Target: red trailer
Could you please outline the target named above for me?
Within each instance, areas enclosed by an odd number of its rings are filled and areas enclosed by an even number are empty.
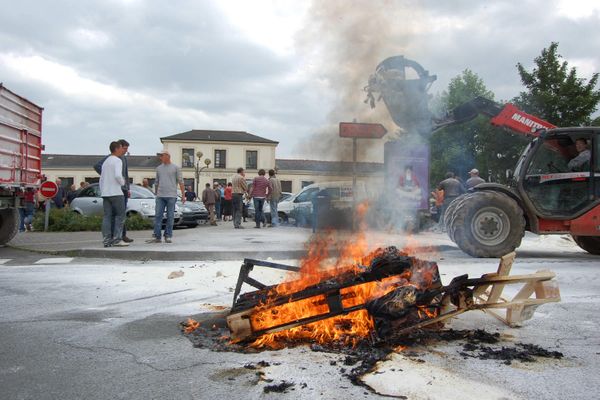
[[[21,204],[21,194],[27,188],[37,189],[40,183],[41,173],[41,153],[42,149],[41,138],[43,108],[8,89],[0,82],[0,245],[6,243],[12,239],[16,233],[18,228],[19,217],[17,209]]]

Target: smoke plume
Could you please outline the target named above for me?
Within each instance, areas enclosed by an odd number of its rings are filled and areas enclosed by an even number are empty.
[[[313,2],[304,28],[297,37],[298,47],[313,71],[315,80],[333,100],[333,108],[329,111],[326,125],[301,140],[299,146],[300,156],[337,161],[350,161],[352,157],[352,140],[339,137],[338,122],[367,122],[384,124],[391,137],[398,131],[382,101],[373,109],[364,102],[366,94],[363,90],[378,64],[386,57],[403,54],[408,56],[420,49],[414,38],[416,31],[427,26],[417,1],[398,1],[386,0],[364,1],[330,0]],[[383,162],[383,140],[367,140],[359,140],[359,161]]]

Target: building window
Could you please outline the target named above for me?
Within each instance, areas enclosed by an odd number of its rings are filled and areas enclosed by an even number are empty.
[[[187,148],[183,148],[182,151],[182,168],[193,168],[194,166],[195,161],[194,156],[194,149]]]
[[[227,179],[213,179],[213,183],[217,183],[221,185],[223,188],[227,186]]]
[[[256,170],[257,168],[257,151],[246,151],[246,169],[252,169]]]
[[[195,190],[195,179],[193,178],[184,178],[183,180],[185,189],[186,188],[191,186],[192,190]]]
[[[59,177],[58,179],[62,180],[61,181],[61,186],[67,189],[69,189],[74,182],[74,178],[72,177]]]
[[[281,188],[282,192],[292,192],[292,181],[281,181]]]
[[[226,150],[215,150],[214,153],[214,168],[226,168]]]
[[[302,181],[301,183],[301,187],[303,188],[310,185],[314,183],[314,181]]]
[[[84,181],[90,184],[99,183],[99,177],[86,177]]]

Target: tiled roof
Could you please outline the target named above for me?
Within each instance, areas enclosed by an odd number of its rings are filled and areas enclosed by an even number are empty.
[[[42,168],[68,168],[93,169],[93,166],[99,161],[107,155],[82,155],[60,154],[42,154]],[[142,155],[140,156],[128,156],[127,159],[129,168],[156,168],[160,163],[159,159],[155,156],[148,156]]]
[[[339,162],[312,160],[286,159],[275,159],[277,169],[281,172],[286,171],[329,172],[341,174],[352,174],[352,162]],[[107,155],[83,155],[61,154],[42,154],[42,168],[93,169],[93,165]],[[129,168],[147,168],[154,169],[161,163],[155,155],[142,155],[136,156],[132,155],[127,157]],[[357,162],[357,173],[374,173],[381,172],[385,169],[382,163],[377,163]]]
[[[327,172],[352,173],[352,162],[346,162],[323,161],[313,160],[284,159],[276,159],[276,167],[281,171],[304,171]],[[382,163],[362,162],[357,162],[356,168],[358,173],[371,173],[382,172],[384,168]]]
[[[242,142],[259,143],[278,144],[278,142],[264,138],[242,131],[232,131],[210,130],[191,130],[189,131],[161,138],[161,142],[164,140],[181,140],[204,141]]]

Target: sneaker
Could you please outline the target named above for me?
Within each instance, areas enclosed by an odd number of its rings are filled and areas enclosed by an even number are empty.
[[[147,242],[145,243],[150,243],[148,244],[155,243],[162,243],[161,239],[159,238],[153,238],[145,241]]]
[[[236,229],[246,229],[244,227],[240,225],[240,226],[233,227]]]
[[[262,227],[260,225],[258,226],[253,227],[256,229],[260,229]]]
[[[104,248],[112,247],[112,244],[110,243],[105,243],[103,244]]]
[[[126,236],[123,236],[122,239],[123,242],[130,243],[134,241],[134,239],[132,239]]]
[[[167,237],[165,237],[165,243],[172,243],[172,242],[171,238]]]
[[[117,240],[119,241],[115,241],[112,245],[114,247],[128,247],[129,245],[129,243],[127,243],[121,240]]]

